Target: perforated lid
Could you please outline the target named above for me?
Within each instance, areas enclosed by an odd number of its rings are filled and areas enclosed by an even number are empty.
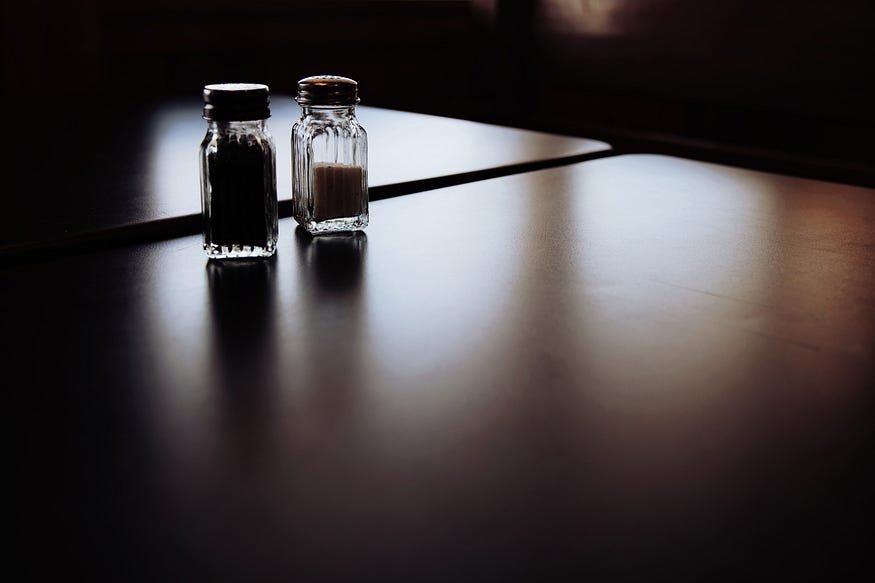
[[[303,78],[298,83],[298,94],[295,100],[302,106],[347,106],[354,105],[359,102],[358,93],[358,85],[355,80],[341,76],[329,75],[320,75]]]

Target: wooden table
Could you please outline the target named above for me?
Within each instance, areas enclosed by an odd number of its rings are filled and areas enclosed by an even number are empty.
[[[94,105],[107,108],[96,111],[74,109],[63,115],[38,117],[37,127],[23,133],[7,154],[8,172],[13,178],[6,209],[0,215],[0,258],[36,248],[68,251],[77,245],[99,242],[116,243],[194,233],[200,229],[200,199],[198,147],[206,131],[199,100],[193,99],[133,107]],[[369,134],[369,178],[372,200],[587,158],[606,154],[611,149],[604,142],[541,133],[427,115],[360,106],[358,115]],[[281,215],[290,216],[290,131],[301,110],[289,96],[274,96],[269,126],[276,142],[278,191]]]
[[[207,263],[197,236],[0,269],[8,414],[23,461],[14,476],[26,492],[14,506],[29,528],[18,531],[32,570],[76,573],[86,580],[551,580],[775,580],[803,576],[823,580],[863,580],[874,564],[870,545],[875,366],[875,191],[657,156],[621,156],[375,202],[367,234],[309,239],[282,220],[279,255],[267,262]]]

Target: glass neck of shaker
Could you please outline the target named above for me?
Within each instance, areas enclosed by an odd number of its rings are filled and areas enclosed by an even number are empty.
[[[260,119],[258,120],[236,121],[220,121],[210,120],[208,123],[209,130],[214,132],[247,134],[264,132],[266,125],[266,119]]]
[[[334,119],[338,120],[355,117],[355,105],[347,106],[302,106],[302,116],[328,120]]]

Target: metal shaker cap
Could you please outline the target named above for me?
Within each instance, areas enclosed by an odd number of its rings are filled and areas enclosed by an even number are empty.
[[[298,93],[296,99],[297,103],[303,107],[308,106],[350,106],[358,103],[358,85],[355,80],[341,76],[329,75],[319,75],[303,78],[298,83]]]
[[[241,121],[265,119],[270,117],[270,94],[268,85],[248,83],[225,83],[206,85],[203,90],[204,105],[203,116],[206,120],[221,121]]]

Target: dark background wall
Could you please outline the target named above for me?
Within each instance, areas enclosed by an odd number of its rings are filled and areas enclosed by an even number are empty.
[[[8,104],[78,102],[84,108],[199,93],[204,83],[239,80],[267,82],[276,93],[292,93],[298,77],[329,71],[359,79],[364,103],[607,139],[627,150],[646,149],[760,165],[799,173],[814,172],[852,181],[870,180],[875,154],[871,137],[875,128],[875,4],[869,0],[816,1],[752,0],[331,0],[319,2],[294,0],[137,0],[121,3],[104,0],[74,0],[65,4],[40,0],[5,4],[4,12],[4,99]]]

